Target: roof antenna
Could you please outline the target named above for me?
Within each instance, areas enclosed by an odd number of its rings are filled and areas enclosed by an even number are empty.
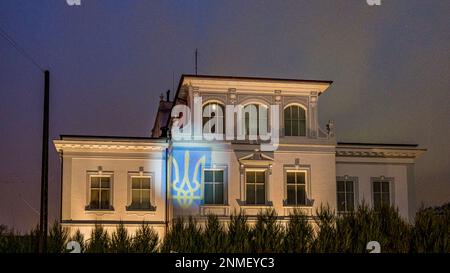
[[[197,70],[198,56],[198,50],[196,47],[195,54],[195,75],[199,75],[197,74]]]
[[[175,93],[176,91],[175,92],[174,82],[174,70],[172,73],[172,89]]]

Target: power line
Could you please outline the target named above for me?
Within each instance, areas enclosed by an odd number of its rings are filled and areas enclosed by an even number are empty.
[[[38,64],[31,56],[31,55],[26,52],[17,42],[0,27],[0,36],[2,36],[5,40],[9,42],[11,46],[15,49],[27,59],[42,72],[44,72],[44,70],[41,65]]]

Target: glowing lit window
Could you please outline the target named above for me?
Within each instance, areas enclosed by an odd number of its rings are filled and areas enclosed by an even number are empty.
[[[290,170],[286,172],[286,189],[287,197],[286,201],[287,205],[291,205],[298,206],[305,205],[307,204],[306,183],[306,171]]]
[[[90,198],[89,209],[111,209],[111,176],[91,175],[90,178]]]
[[[266,199],[265,182],[266,178],[265,171],[261,171],[246,171],[245,179],[246,179],[245,188],[246,186],[246,204],[255,205],[262,205],[266,203]]]
[[[285,107],[284,114],[284,122],[285,136],[306,136],[306,114],[305,110],[301,107],[296,105],[293,105],[286,108]]]
[[[151,177],[147,176],[132,176],[131,179],[131,203],[128,208],[129,210],[138,209],[152,209],[151,190],[152,192],[151,181]]]
[[[224,170],[205,170],[204,173],[204,204],[224,204]]]

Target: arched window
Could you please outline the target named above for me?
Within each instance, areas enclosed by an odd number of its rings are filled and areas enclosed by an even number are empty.
[[[224,126],[225,122],[224,115],[225,109],[224,111],[224,106],[216,102],[209,102],[203,106],[203,118],[202,123],[203,133],[210,134],[208,133],[217,134],[224,134]]]
[[[306,136],[306,114],[305,109],[297,105],[293,105],[286,107],[284,110],[284,122],[285,136]]]
[[[249,104],[243,107],[243,118],[244,132],[246,136],[253,135],[260,135],[267,134],[268,128],[268,107],[264,105],[254,104]],[[260,127],[261,124],[264,124],[265,126],[261,128]]]

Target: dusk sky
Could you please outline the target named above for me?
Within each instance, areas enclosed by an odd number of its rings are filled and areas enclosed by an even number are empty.
[[[418,159],[416,167],[417,205],[439,205],[450,201],[450,122],[450,0],[381,0],[381,6],[369,6],[365,0],[219,1],[81,0],[81,6],[68,6],[65,0],[0,0],[0,28],[10,35],[37,63],[51,72],[50,137],[55,140],[61,134],[128,136],[149,136],[160,94],[177,85],[181,73],[194,73],[194,50],[198,48],[199,74],[333,80],[333,86],[319,98],[320,123],[323,129],[329,119],[334,120],[338,142],[415,143],[429,150]],[[0,36],[0,223],[25,231],[38,224],[40,184],[43,92],[43,73]],[[52,143],[49,158],[49,208],[50,222],[59,217],[60,189],[60,161]]]

